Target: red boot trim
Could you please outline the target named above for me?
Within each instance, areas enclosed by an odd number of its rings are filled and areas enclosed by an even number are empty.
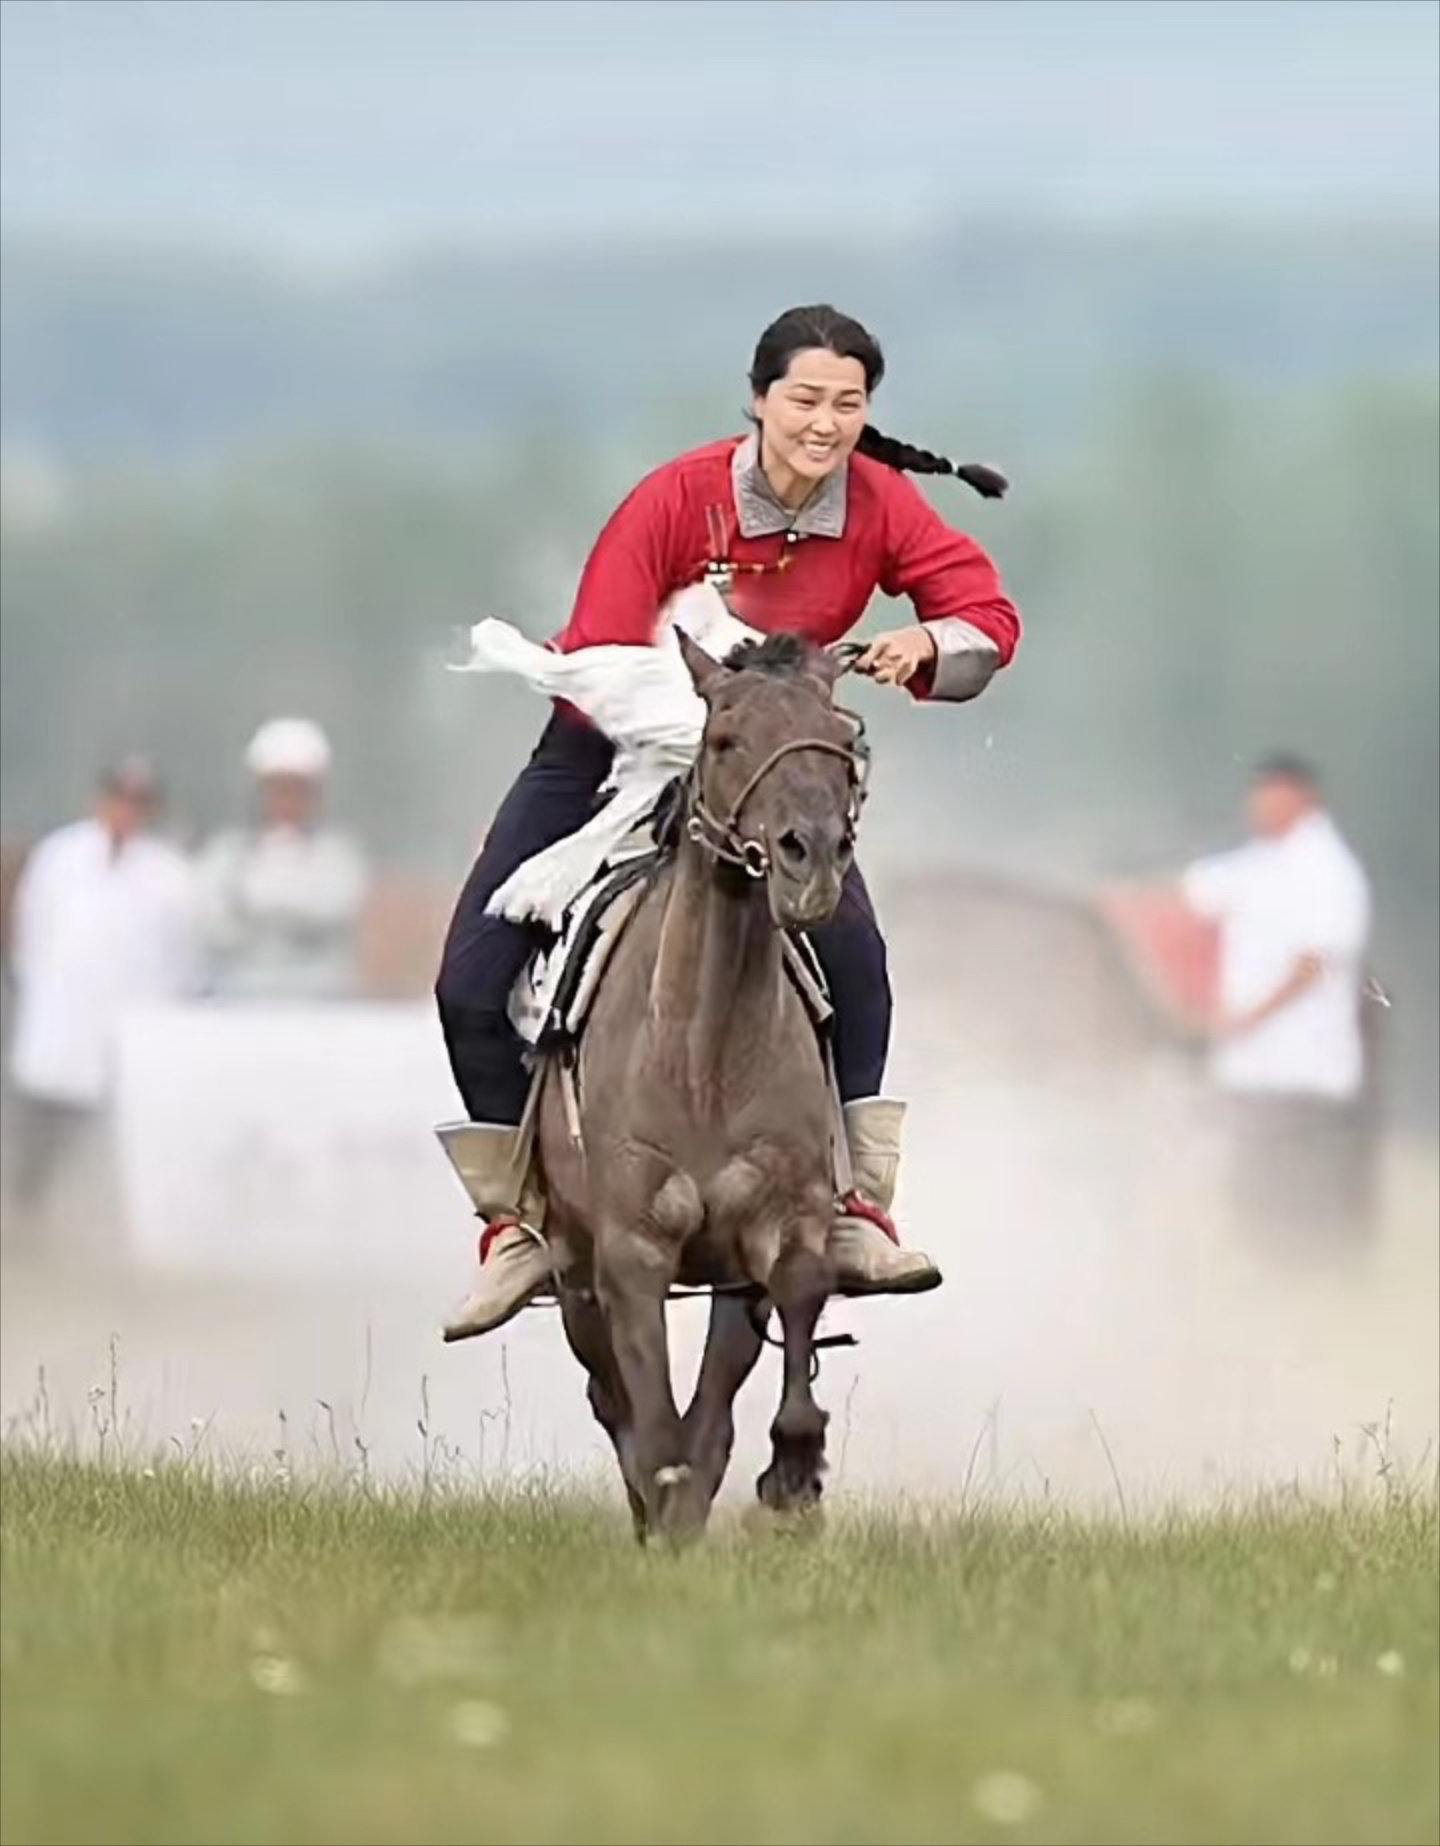
[[[854,1191],[850,1191],[840,1202],[839,1210],[842,1215],[854,1216],[872,1223],[898,1248],[901,1244],[897,1229],[890,1217],[880,1208]]]
[[[479,1239],[479,1260],[482,1266],[487,1259],[495,1241],[504,1230],[518,1226],[521,1220],[511,1215],[499,1215],[489,1220]]]

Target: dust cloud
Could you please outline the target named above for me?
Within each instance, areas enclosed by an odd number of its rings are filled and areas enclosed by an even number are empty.
[[[1079,1059],[995,1056],[995,1037],[959,1029],[977,1003],[916,1005],[928,950],[902,928],[896,968],[902,1015],[891,1087],[911,1103],[898,1214],[905,1236],[940,1259],[947,1285],[926,1298],[834,1304],[824,1330],[855,1333],[859,1347],[826,1354],[819,1391],[832,1416],[832,1493],[1085,1506],[1205,1505],[1261,1488],[1314,1488],[1386,1467],[1434,1476],[1440,1375],[1437,1160],[1432,1145],[1396,1136],[1387,1146],[1379,1221],[1365,1245],[1327,1253],[1266,1250],[1228,1221],[1218,1178],[1219,1143],[1188,1064],[1170,1055]],[[329,1275],[207,1277],[146,1271],[105,1246],[112,1226],[97,1203],[80,1256],[7,1253],[0,1297],[0,1408],[9,1434],[71,1434],[94,1446],[117,1403],[130,1452],[200,1450],[240,1467],[367,1467],[378,1476],[419,1479],[427,1467],[472,1481],[541,1473],[610,1483],[611,1464],[552,1309],[534,1308],[499,1336],[447,1350],[437,1336],[441,1313],[465,1280],[472,1228],[457,1194],[417,1200],[403,1277],[339,1260]],[[749,1496],[778,1392],[778,1354],[768,1351],[743,1396],[729,1499]],[[677,1378],[692,1378],[706,1318],[694,1301],[672,1310]]]

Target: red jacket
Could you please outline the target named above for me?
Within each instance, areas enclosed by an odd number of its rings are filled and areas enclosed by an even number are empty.
[[[601,644],[647,644],[655,638],[660,609],[673,593],[702,579],[721,540],[729,563],[776,563],[789,550],[789,567],[759,575],[737,570],[729,597],[739,618],[763,632],[791,629],[826,645],[842,638],[860,621],[875,591],[909,597],[922,623],[958,616],[995,641],[1002,666],[1012,659],[1021,625],[992,562],[977,543],[947,526],[908,477],[859,453],[849,459],[843,502],[843,527],[838,536],[807,536],[794,543],[781,532],[748,539],[741,534],[732,469],[741,438],[729,438],[683,455],[647,476],[622,503],[599,536],[582,575],[571,619],[554,644],[561,653]]]

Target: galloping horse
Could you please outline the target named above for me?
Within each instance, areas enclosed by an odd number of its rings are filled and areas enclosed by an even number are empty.
[[[792,635],[776,635],[715,662],[682,633],[679,646],[706,711],[701,748],[681,795],[673,846],[613,950],[578,1050],[572,1104],[547,1080],[535,1130],[568,1343],[589,1373],[589,1403],[614,1444],[639,1537],[687,1538],[702,1530],[731,1458],[734,1398],[758,1360],[772,1307],[783,1329],[783,1393],[771,1430],[773,1458],[757,1484],[761,1502],[782,1513],[814,1508],[822,1492],[827,1420],[812,1392],[817,1323],[835,1282],[826,1247],[833,1219],[835,1112],[824,1047],[785,961],[783,933],[813,927],[833,914],[853,855],[865,763],[858,720],[832,702],[842,659]],[[673,1394],[665,1306],[674,1285],[716,1290],[695,1396],[682,1417]]]

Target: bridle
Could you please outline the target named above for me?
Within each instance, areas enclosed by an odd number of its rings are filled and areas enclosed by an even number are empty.
[[[715,861],[735,866],[757,881],[768,875],[771,865],[769,849],[763,840],[743,838],[739,830],[744,810],[765,779],[783,759],[802,752],[832,756],[844,762],[849,772],[850,802],[847,820],[848,837],[853,838],[866,796],[870,756],[862,718],[856,713],[838,706],[828,707],[854,728],[854,743],[847,745],[817,738],[799,738],[786,742],[770,753],[750,776],[723,817],[716,816],[703,796],[703,743],[687,781],[685,830],[688,838]],[[828,652],[841,663],[839,677],[852,670],[865,648],[851,642],[833,646]]]

